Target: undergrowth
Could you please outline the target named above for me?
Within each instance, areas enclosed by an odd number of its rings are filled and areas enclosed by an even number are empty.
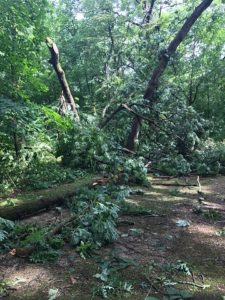
[[[116,222],[119,216],[120,212],[124,207],[125,199],[131,192],[131,188],[124,186],[117,186],[109,185],[107,186],[101,186],[94,189],[87,188],[83,188],[79,190],[72,200],[68,201],[67,207],[70,212],[70,220],[66,225],[62,226],[57,234],[53,235],[48,234],[58,223],[43,226],[35,224],[24,224],[21,222],[14,222],[0,218],[0,251],[9,251],[13,255],[29,256],[29,260],[35,263],[39,262],[54,261],[62,254],[65,244],[70,245],[73,249],[79,253],[83,259],[93,254],[93,252],[104,244],[112,242],[118,238],[118,232],[116,228]],[[15,248],[15,253],[12,252]],[[31,254],[29,249],[32,249]]]
[[[122,275],[120,273],[121,270],[126,268],[130,266],[137,266],[137,263],[133,260],[126,258],[120,257],[118,254],[114,253],[110,259],[99,262],[99,272],[94,275],[98,282],[93,288],[92,291],[93,296],[99,296],[104,299],[108,298],[112,295],[117,298],[121,299],[126,298],[130,295],[129,294],[133,293],[133,289],[134,287],[132,283],[123,279]]]

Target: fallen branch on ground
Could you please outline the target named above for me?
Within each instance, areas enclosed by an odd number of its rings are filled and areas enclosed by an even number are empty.
[[[194,187],[198,185],[194,184],[189,184],[175,183],[171,183],[157,182],[152,182],[153,185],[156,185],[169,186],[187,187],[191,186],[190,187],[194,186]]]

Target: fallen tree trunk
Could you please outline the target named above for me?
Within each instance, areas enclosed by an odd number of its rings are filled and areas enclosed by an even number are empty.
[[[22,194],[18,194],[17,196],[12,198],[8,198],[0,200],[0,217],[11,220],[15,220],[27,217],[27,216],[37,214],[40,210],[47,209],[57,204],[61,204],[68,198],[73,197],[80,188],[86,186],[95,186],[92,184],[100,179],[88,179],[86,178],[74,183],[66,184],[53,188],[39,191],[31,193]]]

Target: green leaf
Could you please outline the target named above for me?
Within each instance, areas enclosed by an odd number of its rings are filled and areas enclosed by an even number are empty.
[[[49,289],[48,294],[48,300],[55,300],[58,296],[58,294],[59,290],[57,289]]]
[[[188,220],[184,220],[178,219],[180,220],[176,221],[177,226],[180,227],[187,227],[191,225],[191,222]]]

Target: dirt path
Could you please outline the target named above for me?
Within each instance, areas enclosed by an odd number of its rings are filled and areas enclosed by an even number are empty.
[[[192,299],[218,299],[222,300],[225,295],[225,236],[217,236],[218,231],[225,227],[225,177],[200,179],[203,194],[198,192],[196,177],[189,179],[152,179],[153,185],[151,189],[145,189],[143,195],[136,195],[131,197],[126,201],[134,204],[138,207],[144,207],[149,211],[147,215],[127,215],[120,218],[118,228],[121,236],[115,243],[103,248],[92,258],[83,260],[73,250],[66,248],[64,253],[56,263],[44,265],[28,263],[26,259],[20,258],[14,258],[8,254],[0,255],[0,274],[12,284],[13,288],[4,299],[49,299],[48,293],[51,288],[57,293],[57,297],[51,299],[102,299],[97,296],[93,297],[93,289],[103,284],[92,276],[99,271],[100,260],[106,260],[118,269],[118,283],[121,279],[132,284],[132,293],[125,291],[114,297],[110,295],[109,299],[129,299],[144,300],[146,296],[154,296],[158,299],[163,299],[161,292],[165,287],[159,288],[163,281],[162,276],[166,277],[171,275],[168,270],[166,272],[156,268],[146,275],[149,265],[160,264],[173,264],[180,260],[189,266],[192,276],[178,277],[177,281],[188,282],[193,284],[179,284],[175,286],[193,293]],[[54,219],[54,212],[48,212],[40,216],[32,218],[32,222],[40,220]],[[155,278],[161,278],[162,282],[155,281]],[[187,225],[179,228],[178,224]],[[210,286],[204,289],[197,287]],[[186,185],[188,186],[179,186],[178,184]]]

